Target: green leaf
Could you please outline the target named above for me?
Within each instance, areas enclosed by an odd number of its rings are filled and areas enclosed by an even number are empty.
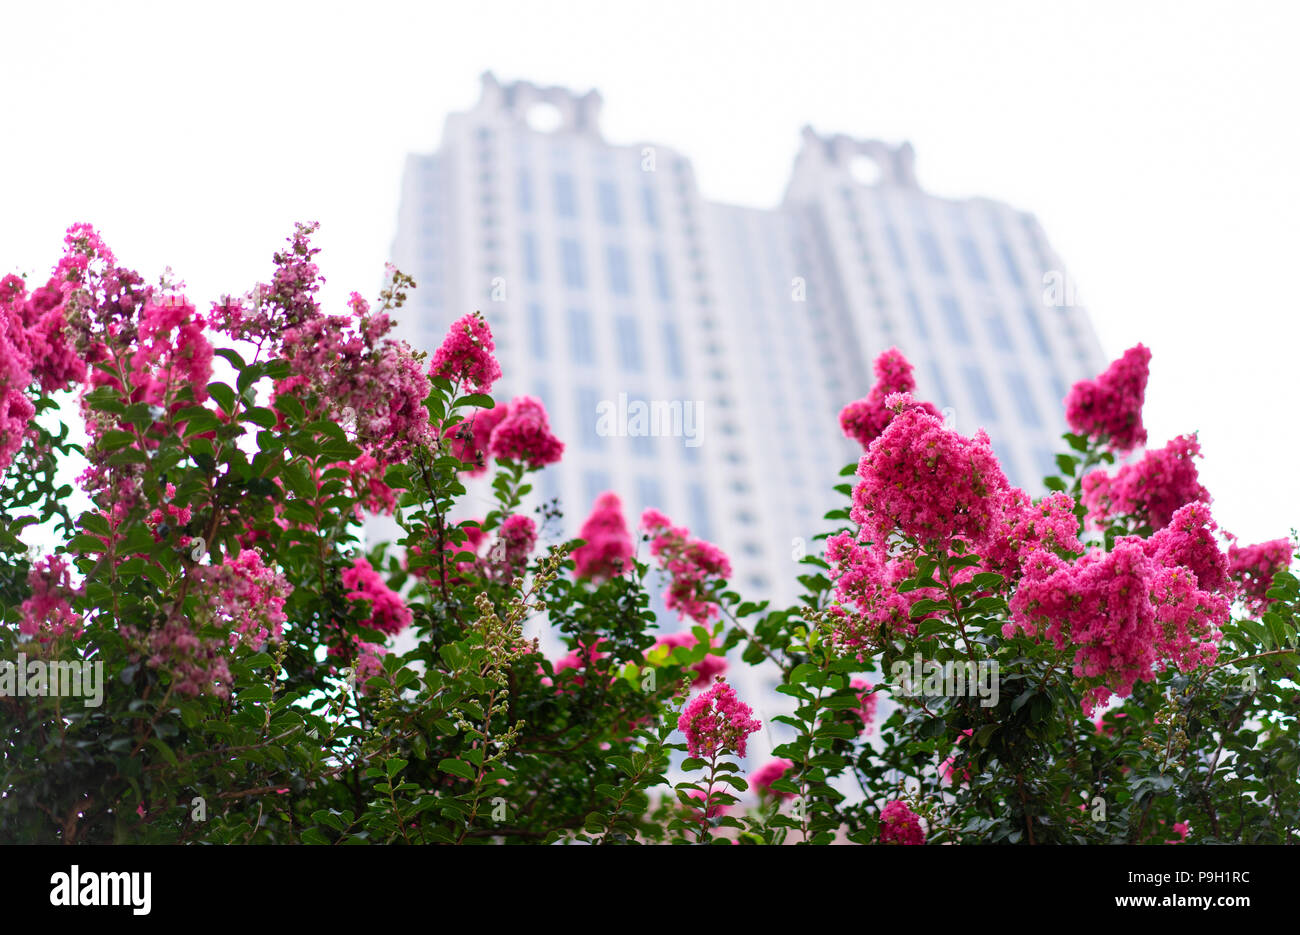
[[[438,768],[439,770],[466,780],[472,781],[476,778],[476,774],[472,767],[463,761],[452,758],[445,758],[439,761]]]

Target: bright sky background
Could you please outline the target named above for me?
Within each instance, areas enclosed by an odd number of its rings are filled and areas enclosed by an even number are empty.
[[[122,260],[151,278],[169,263],[197,301],[243,290],[269,273],[269,260],[297,219],[319,219],[329,298],[376,291],[393,233],[404,154],[436,148],[444,115],[476,102],[481,71],[603,93],[605,135],[616,143],[666,143],[691,157],[706,197],[766,207],[780,198],[805,122],[822,131],[913,142],[922,186],[941,195],[993,197],[1037,214],[1077,281],[1109,356],[1140,340],[1154,350],[1146,417],[1153,445],[1198,428],[1207,455],[1201,469],[1220,523],[1249,541],[1283,535],[1300,522],[1300,440],[1285,401],[1294,392],[1300,197],[1298,7],[1279,3],[997,3],[641,2],[264,3],[9,3],[5,9],[0,81],[5,130],[0,162],[0,272],[47,272],[70,222],[93,222]]]

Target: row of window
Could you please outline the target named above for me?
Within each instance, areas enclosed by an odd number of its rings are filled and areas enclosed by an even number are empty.
[[[582,205],[575,179],[570,172],[561,171],[553,174],[551,180],[552,205],[556,217],[568,219],[580,217]],[[596,183],[594,202],[598,219],[606,225],[616,227],[624,224],[624,213],[619,188],[613,180],[603,179]],[[650,228],[658,229],[661,221],[659,207],[655,190],[648,184],[639,185],[637,198],[641,221]],[[516,186],[516,204],[520,213],[532,213],[536,207],[532,170],[522,166],[518,171]]]
[[[567,310],[568,355],[570,363],[581,366],[594,366],[597,361],[597,351],[593,340],[594,317],[588,308],[572,307]],[[612,318],[615,335],[615,346],[620,372],[639,373],[645,369],[645,357],[638,318],[630,315],[617,315]],[[551,328],[542,304],[534,302],[527,306],[527,328],[534,359],[542,363],[550,359],[549,340],[555,329]],[[679,330],[676,322],[664,321],[659,324],[666,373],[673,378],[684,378],[686,373]]]
[[[604,253],[606,284],[611,295],[630,296],[633,290],[631,270],[627,251],[621,245],[606,245]],[[559,266],[562,280],[567,289],[582,290],[586,288],[588,279],[582,248],[579,242],[572,238],[561,238],[559,242]],[[648,266],[648,277],[652,285],[654,297],[663,302],[672,301],[672,292],[666,259],[661,251],[651,251]],[[526,231],[521,234],[521,256],[524,279],[530,283],[538,283],[544,278],[536,234]]]

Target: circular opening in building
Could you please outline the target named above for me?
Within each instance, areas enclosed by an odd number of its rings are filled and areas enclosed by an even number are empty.
[[[529,127],[535,131],[548,133],[559,129],[563,121],[563,115],[558,107],[550,103],[542,102],[534,105],[527,110],[526,121]]]
[[[874,158],[864,155],[856,155],[849,160],[849,172],[852,178],[861,185],[875,185],[879,183],[882,173],[880,165]]]

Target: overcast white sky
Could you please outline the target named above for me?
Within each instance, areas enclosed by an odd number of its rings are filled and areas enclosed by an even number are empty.
[[[605,134],[614,142],[663,142],[690,156],[707,197],[764,207],[779,199],[806,122],[823,131],[913,142],[922,186],[946,196],[989,196],[1036,213],[1075,277],[1109,356],[1140,340],[1154,351],[1147,415],[1152,444],[1198,428],[1207,455],[1201,469],[1220,523],[1250,541],[1282,535],[1300,522],[1299,448],[1293,406],[1300,198],[1297,170],[1300,12],[1285,3],[949,3],[467,2],[454,3],[6,3],[0,82],[5,141],[0,148],[0,271],[48,272],[68,223],[85,220],[99,227],[120,259],[151,277],[169,263],[198,300],[243,290],[269,272],[269,258],[297,219],[319,219],[329,297],[375,292],[393,233],[404,154],[436,147],[444,114],[476,102],[481,71],[603,93]]]

